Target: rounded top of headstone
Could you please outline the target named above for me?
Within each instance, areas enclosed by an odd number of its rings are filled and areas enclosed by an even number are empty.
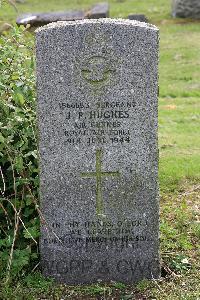
[[[93,25],[91,24],[98,25],[96,24],[103,25],[117,25],[128,26],[141,27],[155,31],[156,31],[160,30],[154,25],[148,23],[140,22],[135,20],[119,19],[103,18],[101,19],[89,19],[73,21],[60,21],[51,23],[47,25],[41,27],[36,30],[36,33],[43,31],[45,31],[51,29],[58,29],[69,26],[76,26],[74,27],[81,25]]]

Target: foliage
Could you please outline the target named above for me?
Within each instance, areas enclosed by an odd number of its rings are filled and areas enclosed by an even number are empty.
[[[162,217],[160,222],[161,236],[162,250],[165,251],[178,250],[176,251],[189,250],[193,249],[193,245],[192,243],[193,237],[187,233],[192,231],[192,224],[196,224],[192,214],[187,205],[185,201],[180,202],[178,208],[174,208],[172,213],[173,202],[172,198],[170,202],[168,199],[168,208],[167,205],[162,210]],[[167,222],[167,216],[170,216],[170,220]],[[175,222],[172,221],[175,220]]]
[[[171,267],[176,271],[180,273],[184,271],[187,271],[192,266],[190,266],[188,258],[183,255],[178,255],[172,260],[171,265]]]
[[[53,279],[47,279],[42,276],[41,273],[37,272],[33,272],[35,273],[29,274],[24,278],[23,283],[26,286],[31,289],[37,289],[43,292],[44,292],[48,291],[51,285],[52,285]]]
[[[1,72],[0,85],[0,126],[1,128],[0,137],[0,217],[1,221],[0,234],[1,239],[0,244],[0,262],[1,272],[4,276],[6,270],[8,278],[11,271],[14,276],[22,272],[27,265],[31,266],[30,262],[37,258],[37,239],[39,235],[39,227],[37,195],[38,183],[38,167],[37,156],[35,114],[35,81],[33,51],[33,44],[32,40],[28,38],[27,33],[21,28],[13,28],[11,32],[6,36],[0,36],[0,68]]]

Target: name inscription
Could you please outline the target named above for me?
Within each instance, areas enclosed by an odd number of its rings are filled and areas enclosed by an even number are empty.
[[[131,133],[126,120],[130,119],[132,114],[131,111],[135,109],[136,103],[135,101],[110,101],[98,101],[91,106],[91,103],[77,102],[72,103],[68,102],[62,102],[58,104],[60,110],[63,116],[63,120],[65,123],[64,129],[65,143],[66,146],[73,146],[81,144],[85,144],[88,146],[92,145],[107,144],[109,143],[114,144],[122,144],[130,142],[130,135]]]

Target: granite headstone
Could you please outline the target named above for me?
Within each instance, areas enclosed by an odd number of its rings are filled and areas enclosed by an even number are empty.
[[[40,182],[41,210],[44,220],[41,225],[41,236],[40,245],[42,270],[45,275],[54,277],[57,281],[72,284],[87,283],[100,281],[107,282],[111,280],[130,283],[146,278],[158,278],[160,273],[159,262],[159,240],[158,167],[157,124],[158,62],[158,29],[153,25],[127,20],[102,19],[52,23],[37,30],[36,37],[38,112],[40,167]]]
[[[172,0],[172,13],[173,17],[191,18],[194,19],[200,19],[200,0]]]
[[[68,21],[79,20],[84,19],[85,13],[84,15],[84,11],[80,10],[81,11],[72,11],[58,12],[38,13],[32,13],[20,15],[17,19],[16,22],[17,25],[25,25],[29,24],[32,26],[42,26],[53,22],[62,21]]]

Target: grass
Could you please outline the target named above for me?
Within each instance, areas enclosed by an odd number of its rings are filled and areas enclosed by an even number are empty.
[[[161,240],[162,278],[157,281],[142,281],[136,286],[130,286],[119,283],[112,283],[108,285],[100,284],[73,287],[64,285],[58,285],[51,281],[43,278],[40,273],[33,273],[17,282],[12,286],[4,286],[4,290],[0,291],[0,299],[109,299],[150,299],[195,300],[200,299],[200,284],[199,271],[200,267],[198,254],[200,249],[199,244],[200,237],[199,214],[199,198],[200,158],[199,154],[200,138],[200,105],[199,101],[200,91],[200,67],[200,40],[199,35],[200,23],[196,21],[175,19],[170,18],[170,5],[171,1],[167,0],[111,0],[110,5],[112,17],[125,17],[130,13],[144,13],[152,23],[156,24],[160,30],[160,71],[159,126],[160,169],[161,209]],[[46,0],[26,0],[24,4],[17,5],[18,13],[9,5],[5,4],[0,11],[0,20],[14,22],[17,14],[32,11],[46,11]],[[67,9],[86,8],[97,1],[79,0],[79,1],[48,0],[48,11]]]
[[[47,1],[33,0],[27,0],[23,3],[17,4],[17,10],[11,9],[9,3],[2,6],[0,14],[0,19],[8,21],[13,21],[16,17],[18,15],[22,13],[39,12],[62,10],[79,9],[88,9],[92,5],[98,2],[94,0],[72,0],[74,1],[66,0],[67,1],[59,0],[48,0],[48,9],[46,5]],[[154,20],[159,21],[165,18],[169,17],[170,7],[170,0],[157,0],[159,1],[152,0],[148,0],[148,7],[146,0],[142,0],[138,1],[134,0],[109,0],[110,8],[110,13],[111,17],[126,17],[130,13],[136,13],[138,12],[147,14],[149,18]]]
[[[174,191],[178,189],[182,181],[186,179],[192,182],[197,182],[200,176],[200,159],[199,155],[200,135],[199,136],[200,128],[200,110],[199,99],[194,97],[174,98],[167,97],[160,99],[159,112],[159,135],[160,157],[160,185],[162,191]]]
[[[200,97],[200,92],[199,71],[197,66],[199,65],[200,57],[199,50],[200,46],[199,33],[199,23],[180,24],[160,25],[160,45],[161,49],[160,54],[160,97],[169,97],[173,98],[182,97]]]

